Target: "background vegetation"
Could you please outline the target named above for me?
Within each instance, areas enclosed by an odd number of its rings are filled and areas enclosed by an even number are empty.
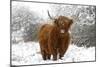
[[[90,6],[74,5],[70,5],[54,4],[50,4],[49,9],[51,10],[49,10],[52,17],[56,17],[61,15],[65,16],[69,16],[73,18],[74,23],[71,29],[72,40],[71,43],[76,45],[79,46],[87,46],[85,47],[95,46],[96,44],[96,17],[95,12],[96,14],[96,10],[95,6]],[[12,39],[11,37],[12,43],[18,43],[22,41],[26,42],[33,41],[38,41],[38,32],[40,28],[43,23],[40,22],[44,22],[50,18],[44,19],[43,20],[43,16],[40,16],[38,12],[32,11],[28,8],[25,6],[20,6],[16,5],[18,6],[12,6],[12,16],[11,29],[11,33]],[[35,8],[34,9],[35,11]]]

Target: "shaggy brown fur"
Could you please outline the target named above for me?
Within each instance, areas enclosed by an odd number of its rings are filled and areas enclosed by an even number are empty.
[[[73,22],[72,23],[72,19],[67,18],[69,17],[59,16],[57,20],[56,18],[53,25],[47,24],[43,25],[40,30],[39,35],[39,40],[41,52],[42,56],[44,60],[49,59],[50,59],[51,55],[53,55],[53,60],[57,60],[57,56],[59,53],[59,56],[60,60],[62,56],[63,57],[65,53],[68,48],[70,40],[70,35],[68,31]]]

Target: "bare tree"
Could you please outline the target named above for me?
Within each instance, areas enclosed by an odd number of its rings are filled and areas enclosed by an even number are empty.
[[[12,32],[12,42],[14,39],[14,43],[16,41],[17,42],[22,40],[26,40],[24,41],[28,40],[26,41],[32,40],[32,36],[36,36],[34,33],[34,31],[37,31],[33,29],[36,29],[37,26],[35,26],[40,18],[39,18],[37,13],[34,12],[29,10],[29,9],[25,7],[21,7],[17,8],[19,7],[13,7],[15,8],[11,8],[13,9],[12,16],[11,30]],[[35,39],[34,37],[33,41]]]

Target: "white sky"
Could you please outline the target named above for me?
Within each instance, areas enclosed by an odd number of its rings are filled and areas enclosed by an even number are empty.
[[[24,6],[29,8],[30,10],[35,12],[41,15],[41,17],[42,15],[44,19],[47,18],[48,18],[47,10],[51,11],[50,10],[50,4],[45,4],[47,3],[43,4],[45,3],[39,3],[27,2],[19,2],[13,1],[12,4],[12,6]]]

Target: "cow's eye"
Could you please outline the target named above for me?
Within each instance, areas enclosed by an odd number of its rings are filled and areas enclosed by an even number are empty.
[[[63,22],[60,24],[64,26],[64,23]]]
[[[63,21],[62,23],[61,21],[61,25],[64,25]]]
[[[64,23],[61,24],[64,26]]]

